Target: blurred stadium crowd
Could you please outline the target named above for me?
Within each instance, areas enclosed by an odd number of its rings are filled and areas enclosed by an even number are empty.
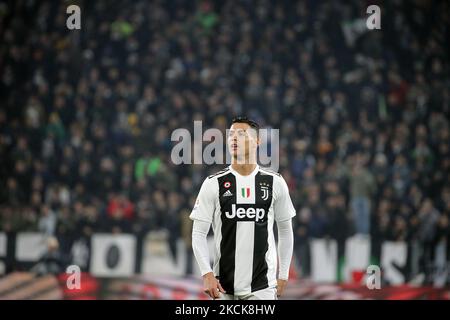
[[[66,29],[66,1],[17,1],[0,4],[0,162],[0,230],[9,232],[38,230],[58,238],[62,252],[69,253],[74,241],[98,231],[146,235],[149,231],[165,229],[169,231],[169,242],[174,254],[176,240],[183,236],[189,251],[190,223],[188,217],[202,180],[222,166],[192,165],[174,165],[171,161],[171,132],[178,128],[193,128],[193,120],[202,120],[204,129],[213,127],[225,130],[233,116],[245,114],[259,122],[261,127],[280,128],[280,172],[287,181],[298,213],[295,223],[295,251],[302,274],[308,276],[308,239],[328,237],[338,240],[340,255],[346,238],[354,234],[371,234],[372,256],[379,257],[380,243],[385,240],[406,241],[411,251],[420,255],[422,272],[434,258],[434,247],[445,238],[449,258],[450,178],[449,2],[443,1],[390,1],[382,4],[381,30],[368,30],[365,25],[367,1],[300,1],[295,3],[272,1],[80,1],[82,30]]]

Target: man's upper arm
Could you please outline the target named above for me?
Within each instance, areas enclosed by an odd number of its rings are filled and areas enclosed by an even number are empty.
[[[274,176],[274,215],[275,221],[282,221],[290,219],[296,215],[296,211],[294,207],[290,196],[288,187],[283,177],[279,176]]]
[[[203,183],[201,187],[194,206],[190,215],[190,219],[194,220],[198,220],[210,223],[212,223],[215,209],[216,192],[215,179],[210,178],[206,178]]]

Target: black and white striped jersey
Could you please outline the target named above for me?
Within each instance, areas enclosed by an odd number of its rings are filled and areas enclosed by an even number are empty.
[[[281,221],[290,219],[295,216],[295,212],[286,183],[280,174],[256,166],[255,170],[250,175],[242,176],[229,166],[225,169],[205,179],[202,185],[190,218],[211,223],[214,234],[214,260],[213,271],[227,294],[233,294],[237,295],[246,294],[269,287],[275,287],[277,283],[277,255],[273,229],[274,221]]]

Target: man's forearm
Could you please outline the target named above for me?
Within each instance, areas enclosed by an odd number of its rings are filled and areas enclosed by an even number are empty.
[[[278,236],[278,245],[279,267],[279,274],[278,278],[280,279],[287,280],[289,275],[289,270],[293,252],[293,247],[294,243],[293,234],[292,223],[291,219],[279,222],[277,222]]]
[[[210,264],[209,247],[208,249],[207,237],[211,224],[206,222],[195,220],[193,224],[192,239],[192,243],[193,251],[201,272],[202,276],[212,271]]]

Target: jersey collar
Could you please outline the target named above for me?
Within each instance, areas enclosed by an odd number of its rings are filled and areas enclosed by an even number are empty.
[[[254,177],[259,170],[259,166],[257,163],[256,166],[254,170],[248,175],[242,175],[233,169],[231,165],[229,166],[230,170],[234,175],[244,178]]]

